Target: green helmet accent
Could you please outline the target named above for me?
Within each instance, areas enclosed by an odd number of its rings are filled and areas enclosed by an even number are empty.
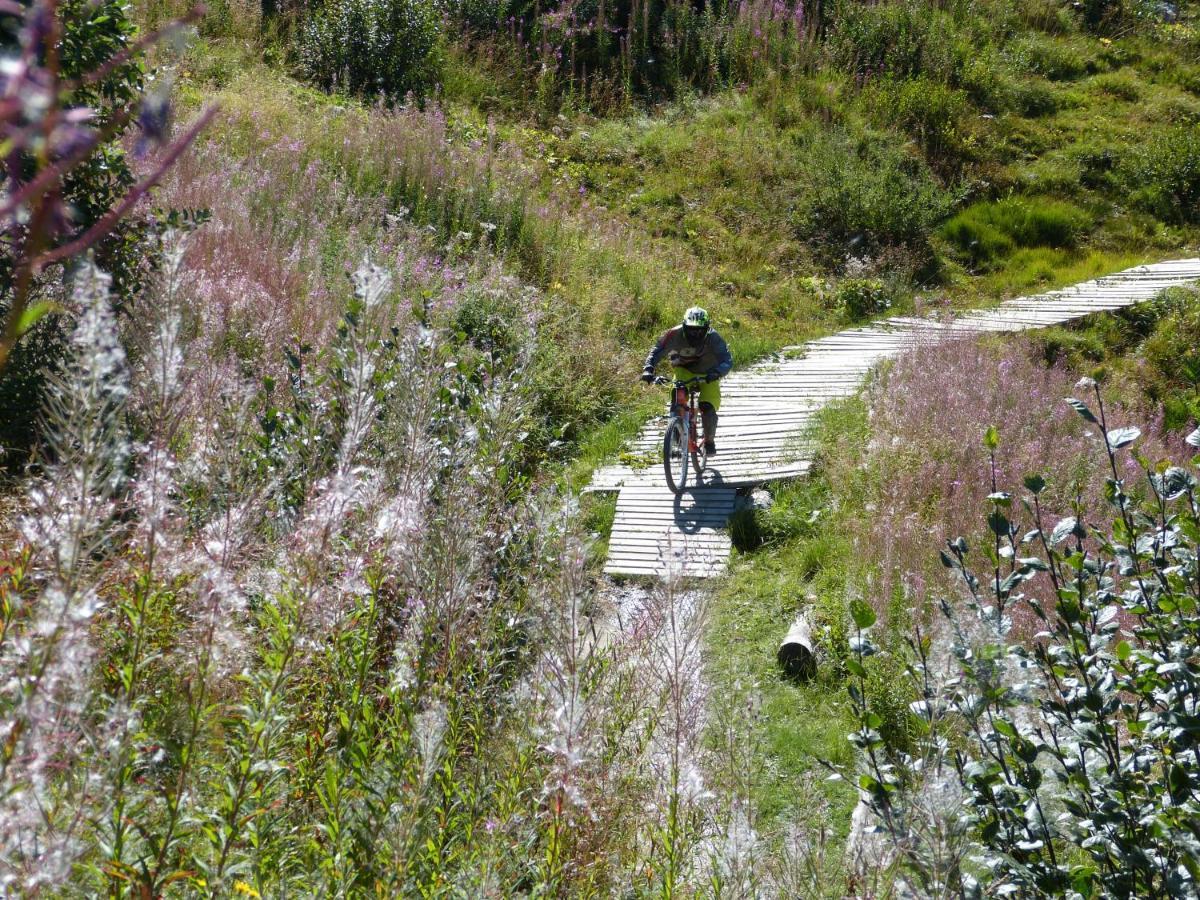
[[[710,324],[710,317],[707,311],[699,306],[688,308],[685,314],[683,321],[683,326],[690,327],[707,328]]]

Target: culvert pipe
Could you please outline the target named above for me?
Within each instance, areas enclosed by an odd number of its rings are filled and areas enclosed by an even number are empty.
[[[811,634],[811,627],[805,615],[802,613],[797,616],[780,645],[777,654],[777,660],[785,675],[791,679],[805,681],[815,677],[817,667]]]

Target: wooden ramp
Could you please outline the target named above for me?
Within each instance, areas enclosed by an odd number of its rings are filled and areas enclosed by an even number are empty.
[[[723,381],[717,456],[711,460],[702,482],[678,497],[666,487],[660,452],[665,416],[651,420],[629,449],[647,463],[642,469],[620,464],[596,470],[589,491],[619,491],[605,573],[620,575],[711,577],[725,570],[731,546],[725,525],[734,510],[737,488],[807,474],[812,459],[803,439],[812,415],[829,401],[857,393],[866,374],[879,362],[920,344],[987,332],[1007,332],[1043,327],[1150,300],[1167,288],[1200,280],[1200,259],[1183,259],[1138,267],[1042,295],[1014,299],[988,310],[973,311],[951,321],[898,316],[813,341],[729,376]]]

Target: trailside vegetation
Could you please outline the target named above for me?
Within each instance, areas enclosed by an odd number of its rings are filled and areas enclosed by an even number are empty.
[[[1192,895],[1200,878],[1200,846],[1194,832],[1200,794],[1194,763],[1198,733],[1193,719],[1200,678],[1196,660],[1200,507],[1195,456],[1188,465],[1154,464],[1136,449],[1140,429],[1112,416],[1095,381],[1084,377],[1077,386],[1083,396],[1065,401],[1098,432],[1110,517],[1102,524],[1082,513],[1052,518],[1041,504],[1049,482],[1036,471],[1025,476],[1019,495],[995,490],[995,455],[1001,440],[995,427],[983,437],[994,467],[987,519],[992,541],[981,548],[954,537],[941,552],[942,565],[960,575],[966,602],[949,595],[940,601],[945,626],[917,623],[904,658],[915,698],[903,742],[884,738],[881,718],[871,711],[865,669],[879,649],[870,636],[877,617],[868,604],[854,605],[850,692],[861,726],[850,737],[864,757],[858,785],[908,883],[930,896],[983,896],[985,891],[1113,897]],[[1037,632],[1025,640],[1013,639],[1017,613],[1030,617]],[[1192,450],[1200,449],[1199,428],[1185,439]],[[1043,581],[1050,595],[1043,599],[1028,588]],[[982,553],[987,558],[977,570],[970,561]],[[1132,476],[1140,476],[1139,500]]]

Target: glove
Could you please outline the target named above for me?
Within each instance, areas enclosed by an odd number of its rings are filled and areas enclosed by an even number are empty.
[[[642,373],[641,377],[641,381],[648,383],[652,382],[654,378],[654,370],[650,368],[645,368]]]
[[[710,370],[706,373],[705,378],[706,382],[713,382],[718,380],[721,376],[714,370]]]

